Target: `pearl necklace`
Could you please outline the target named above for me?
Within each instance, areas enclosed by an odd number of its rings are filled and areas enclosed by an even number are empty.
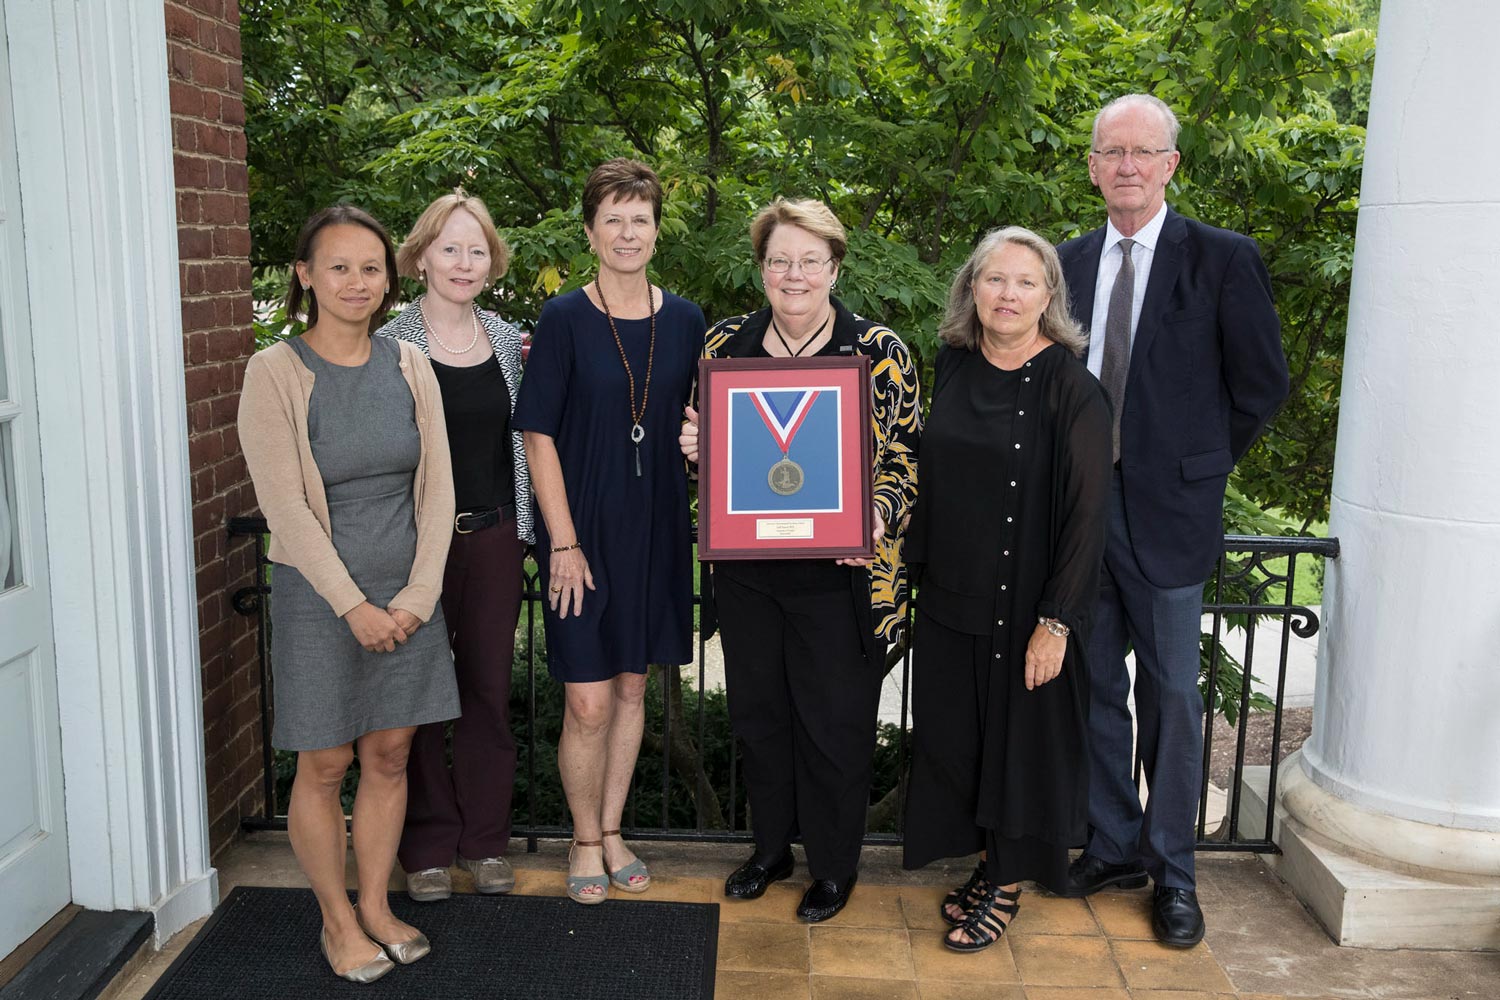
[[[437,336],[436,329],[425,314],[425,301],[419,304],[419,311],[430,340],[436,343],[442,350],[451,355],[463,355],[469,352],[477,344],[479,337],[479,324],[476,316],[471,306],[470,316],[472,328],[472,334],[470,342],[463,348],[455,350],[447,345]]]

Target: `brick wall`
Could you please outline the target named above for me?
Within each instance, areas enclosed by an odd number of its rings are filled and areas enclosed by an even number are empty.
[[[235,590],[254,582],[254,547],[248,539],[229,540],[225,530],[226,518],[254,511],[255,504],[234,423],[244,363],[252,351],[247,178],[239,20],[236,0],[164,0],[173,132],[189,440],[205,726],[208,811],[212,850],[216,853],[236,837],[241,817],[261,811],[261,755],[258,671],[254,619],[235,613],[229,601]]]

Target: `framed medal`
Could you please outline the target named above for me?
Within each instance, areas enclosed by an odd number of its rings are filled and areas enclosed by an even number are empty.
[[[870,359],[860,354],[853,357],[706,359],[699,363],[699,558],[704,561],[776,558],[871,558],[873,554]]]

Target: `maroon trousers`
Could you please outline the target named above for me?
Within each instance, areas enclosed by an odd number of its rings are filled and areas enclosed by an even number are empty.
[[[504,517],[496,526],[466,534],[455,533],[445,569],[441,601],[453,651],[462,715],[452,723],[452,765],[446,761],[445,732],[449,722],[419,726],[409,755],[407,812],[397,858],[406,872],[451,866],[456,853],[470,860],[504,855],[511,833],[511,805],[517,754],[509,723],[508,704],[516,629],[523,584],[524,543],[517,539],[515,520]]]

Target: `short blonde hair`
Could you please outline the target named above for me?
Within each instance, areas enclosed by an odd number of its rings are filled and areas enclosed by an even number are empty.
[[[958,270],[951,285],[945,315],[938,332],[941,339],[952,347],[976,351],[981,344],[984,330],[979,320],[973,290],[974,279],[990,256],[1007,243],[1022,246],[1034,251],[1042,262],[1046,289],[1052,298],[1039,319],[1039,330],[1042,335],[1081,357],[1089,342],[1070,312],[1066,282],[1057,252],[1050,242],[1025,227],[1009,226],[992,230],[981,239],[966,262]]]
[[[429,246],[436,240],[454,212],[461,209],[469,213],[478,223],[484,235],[490,255],[489,282],[495,282],[507,272],[510,255],[510,249],[498,232],[484,202],[478,198],[466,194],[462,187],[456,187],[453,192],[439,197],[426,208],[397,252],[398,273],[411,279],[425,280],[420,272],[420,258]]]
[[[793,225],[828,243],[835,264],[841,265],[847,253],[847,236],[844,227],[826,204],[814,199],[801,199],[791,200],[779,197],[756,213],[750,227],[750,236],[756,261],[761,264],[765,258],[767,244],[774,230],[780,225]]]

